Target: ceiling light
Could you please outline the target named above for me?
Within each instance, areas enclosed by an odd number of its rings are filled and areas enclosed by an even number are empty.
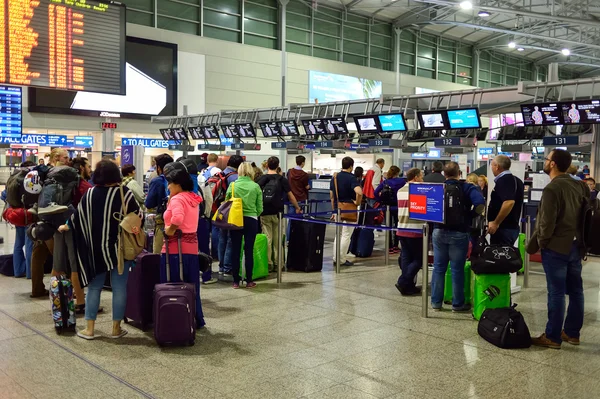
[[[516,43],[512,41],[508,43],[508,47],[510,48],[514,48],[516,47]]]
[[[517,51],[521,52],[525,50],[523,47],[519,47],[518,49],[517,47]]]
[[[490,13],[486,11],[479,11],[478,14],[479,17],[489,17],[490,15]]]
[[[473,7],[473,5],[471,1],[462,1],[460,4],[460,8],[466,10],[471,10]]]
[[[567,48],[565,48],[561,50],[561,53],[565,56],[569,56],[571,53],[569,49]]]

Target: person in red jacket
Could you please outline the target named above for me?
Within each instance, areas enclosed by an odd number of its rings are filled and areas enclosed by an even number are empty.
[[[366,199],[368,205],[372,208],[374,208],[376,202],[376,198],[375,191],[380,184],[383,180],[383,175],[382,171],[385,164],[385,160],[381,158],[377,159],[375,164],[367,173],[365,177],[364,182],[363,193]]]

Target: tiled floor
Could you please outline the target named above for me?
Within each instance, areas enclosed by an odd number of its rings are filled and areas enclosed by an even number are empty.
[[[600,398],[600,342],[599,299],[600,261],[589,261],[585,266],[586,315],[581,347],[566,345],[559,351],[536,348],[506,351],[488,344],[477,335],[477,323],[468,315],[459,315],[448,312],[432,313],[428,319],[421,318],[421,297],[402,298],[394,287],[398,272],[395,257],[384,267],[380,248],[373,258],[334,274],[329,259],[322,274],[284,273],[284,283],[278,286],[274,279],[260,282],[256,290],[232,290],[228,285],[218,284],[201,288],[207,327],[199,332],[195,347],[160,349],[150,334],[128,326],[130,334],[118,341],[103,339],[88,342],[73,336],[57,336],[52,328],[48,299],[31,300],[29,280],[0,277],[0,398],[173,398],[412,398]],[[531,274],[532,287],[514,296],[532,331],[537,334],[543,330],[546,317],[546,295],[544,275]],[[102,304],[108,312],[99,318],[98,332],[110,333],[111,293],[104,292]],[[5,248],[12,246],[9,234],[1,224],[0,231],[7,240]]]

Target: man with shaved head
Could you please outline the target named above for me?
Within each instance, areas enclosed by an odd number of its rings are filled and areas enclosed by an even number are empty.
[[[519,220],[521,216],[524,194],[524,185],[522,180],[512,174],[510,170],[511,164],[511,159],[504,155],[497,155],[491,163],[491,168],[494,175],[495,187],[491,194],[488,212],[488,230],[491,235],[491,244],[508,245],[513,246],[519,235]]]

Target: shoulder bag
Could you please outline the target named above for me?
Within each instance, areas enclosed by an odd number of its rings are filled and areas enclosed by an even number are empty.
[[[142,219],[138,212],[131,212],[125,215],[125,203],[123,187],[122,185],[119,186],[121,201],[122,201],[120,214],[116,215],[116,219],[120,221],[119,247],[118,260],[118,269],[120,276],[123,272],[124,268],[124,261],[130,261],[135,260],[138,255],[142,252],[145,246],[146,238],[142,231]]]
[[[234,195],[234,189],[235,183],[231,183],[232,191],[232,195],[230,199],[222,203],[214,214],[213,219],[214,225],[218,228],[226,230],[240,230],[244,228],[243,211],[243,203],[241,198],[236,198]]]
[[[340,217],[342,221],[357,222],[358,216],[357,210],[358,206],[352,202],[349,203],[340,201],[339,192],[338,194],[337,172],[334,176],[334,183],[336,195],[337,205],[342,212]],[[354,212],[344,212],[342,211],[352,211]]]

